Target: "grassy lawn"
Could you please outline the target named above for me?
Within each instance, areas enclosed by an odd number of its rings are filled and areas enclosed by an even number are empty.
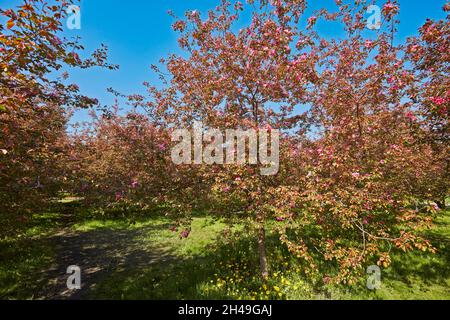
[[[0,240],[0,299],[38,299],[49,298],[48,290],[56,281],[49,269],[62,270],[64,266],[72,261],[81,261],[82,269],[95,270],[82,281],[87,284],[79,298],[106,299],[450,299],[450,211],[447,210],[437,222],[435,229],[429,231],[428,236],[439,250],[437,254],[421,253],[394,254],[392,266],[382,271],[382,285],[379,290],[369,291],[365,285],[366,279],[351,287],[323,285],[319,280],[304,275],[300,264],[288,257],[285,248],[280,246],[274,234],[268,233],[268,248],[271,271],[270,281],[263,285],[257,275],[258,269],[255,243],[252,238],[227,236],[240,227],[228,228],[224,222],[208,216],[198,216],[194,218],[190,237],[182,240],[178,234],[170,230],[172,220],[159,214],[136,220],[133,224],[123,219],[96,219],[83,215],[71,222],[70,227],[62,229],[65,216],[57,212],[36,215],[21,230],[17,235]],[[67,241],[72,244],[68,248]]]
[[[45,237],[59,228],[59,215],[55,213],[35,214],[32,219],[26,226],[22,225],[17,234],[13,236],[6,237],[0,240],[0,299],[32,299],[36,298],[42,287],[46,286],[47,280],[43,271],[51,266],[55,258],[55,251],[50,241]]]

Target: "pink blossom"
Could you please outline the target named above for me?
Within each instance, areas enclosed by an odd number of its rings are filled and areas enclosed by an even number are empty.
[[[395,4],[390,1],[383,6],[383,11],[386,15],[390,15],[392,13],[396,13],[398,9],[398,8]]]
[[[78,54],[76,52],[72,52],[72,56],[76,63],[81,63],[81,61]]]
[[[414,114],[413,112],[409,111],[406,113],[406,116],[409,120],[414,121],[417,119]]]
[[[184,31],[186,27],[186,23],[183,21],[176,21],[178,22],[174,23],[172,27],[174,31],[178,31],[182,32]]]
[[[360,176],[360,173],[358,172],[353,172],[352,175],[352,177],[357,178],[361,177]]]
[[[316,23],[317,19],[317,17],[315,16],[310,16],[312,17],[308,18],[308,25],[312,26],[313,25]]]
[[[395,8],[394,4],[390,2],[389,2],[385,4],[384,7],[385,10],[391,10]]]
[[[370,49],[372,47],[373,43],[372,41],[368,40],[366,40],[365,45],[366,48]]]
[[[244,7],[243,6],[242,2],[239,1],[235,3],[235,10],[240,10]]]
[[[136,179],[133,179],[131,182],[130,186],[134,189],[137,188],[139,183],[138,182]]]
[[[440,106],[441,105],[445,103],[447,101],[444,98],[440,97],[435,97],[431,98],[431,101],[435,104]]]
[[[190,231],[187,229],[186,229],[182,231],[180,235],[182,238],[188,238],[190,234]]]
[[[56,36],[54,36],[53,39],[53,44],[57,46],[57,45],[61,45],[62,43],[62,41]]]
[[[166,144],[164,143],[162,143],[158,145],[158,149],[161,151],[165,151],[166,149]]]
[[[420,48],[420,46],[418,45],[412,45],[411,47],[410,45],[409,51],[411,52],[415,52],[419,50]]]

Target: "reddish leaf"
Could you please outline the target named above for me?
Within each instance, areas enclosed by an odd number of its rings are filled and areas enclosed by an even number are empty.
[[[13,20],[11,18],[7,23],[7,25],[6,23],[8,29],[12,29],[13,28],[15,24]]]

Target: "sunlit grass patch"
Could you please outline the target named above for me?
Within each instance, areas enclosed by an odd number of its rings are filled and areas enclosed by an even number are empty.
[[[438,250],[436,254],[420,252],[393,253],[391,267],[382,270],[382,284],[380,290],[369,290],[366,286],[366,278],[364,274],[358,283],[352,286],[336,285],[323,285],[323,274],[311,275],[305,274],[303,262],[290,255],[280,242],[273,226],[269,225],[267,232],[267,249],[270,266],[270,278],[264,283],[259,276],[258,257],[254,235],[239,224],[230,228],[225,221],[206,215],[196,214],[192,221],[189,238],[182,238],[181,231],[186,227],[178,227],[175,231],[176,222],[169,217],[159,214],[144,215],[134,219],[96,217],[81,208],[71,216],[56,210],[35,215],[23,225],[19,235],[0,241],[0,298],[14,299],[18,298],[37,299],[49,284],[44,272],[56,261],[58,246],[51,237],[65,227],[73,238],[90,239],[84,246],[89,245],[101,257],[104,247],[111,251],[120,250],[118,257],[129,255],[136,259],[120,265],[108,265],[107,272],[95,280],[94,285],[84,298],[107,299],[254,299],[258,300],[287,299],[449,299],[450,278],[449,261],[450,212],[441,215],[434,229],[425,232]],[[110,245],[110,241],[120,245],[120,249]],[[70,217],[70,224],[62,220]]]

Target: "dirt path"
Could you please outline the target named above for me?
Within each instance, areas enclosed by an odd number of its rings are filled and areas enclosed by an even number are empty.
[[[153,264],[166,262],[173,258],[168,251],[152,247],[144,241],[138,238],[152,231],[153,226],[139,229],[133,229],[115,230],[103,229],[85,232],[75,232],[70,228],[66,228],[49,238],[50,243],[54,245],[57,253],[54,266],[47,270],[45,276],[49,280],[47,286],[39,298],[44,299],[84,299],[89,297],[89,293],[93,290],[98,282],[104,277],[113,276],[115,271],[143,267]],[[79,266],[81,270],[81,290],[69,290],[66,283],[69,276],[66,272],[68,267],[74,265]]]

